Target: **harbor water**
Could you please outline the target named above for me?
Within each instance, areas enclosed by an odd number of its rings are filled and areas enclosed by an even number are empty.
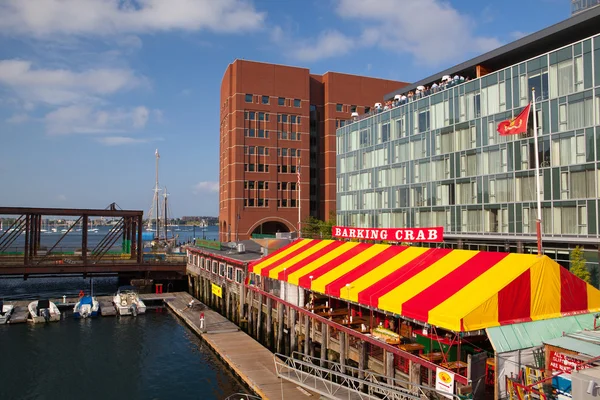
[[[135,317],[102,317],[80,320],[69,318],[56,323],[34,325],[30,324],[0,325],[0,336],[2,343],[2,355],[0,359],[0,399],[66,400],[71,399],[224,399],[233,393],[249,393],[240,382],[198,337],[185,326],[169,310],[149,310],[146,314]]]

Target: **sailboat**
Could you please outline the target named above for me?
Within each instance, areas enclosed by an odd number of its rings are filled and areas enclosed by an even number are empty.
[[[152,248],[170,249],[174,247],[175,243],[175,237],[171,236],[169,239],[168,220],[168,194],[166,187],[162,190],[159,185],[159,163],[160,155],[157,148],[155,152],[156,164],[156,179],[154,191],[154,195],[151,208],[148,215],[148,223],[146,229],[146,231],[155,233],[151,245]]]

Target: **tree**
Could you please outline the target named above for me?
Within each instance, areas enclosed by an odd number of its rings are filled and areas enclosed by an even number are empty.
[[[335,212],[331,212],[327,221],[323,221],[316,218],[310,216],[303,221],[301,226],[302,238],[328,239],[332,239],[332,229],[336,224],[336,216]]]
[[[586,266],[586,260],[584,257],[583,249],[579,246],[577,246],[571,251],[570,258],[570,272],[581,279],[588,283],[592,282],[591,281],[591,276]]]

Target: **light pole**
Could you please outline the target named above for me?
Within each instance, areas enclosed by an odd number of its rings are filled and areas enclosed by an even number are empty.
[[[282,296],[284,301],[287,301],[287,292],[286,288],[287,284],[286,279],[286,267],[284,267],[283,270],[283,280],[282,284],[283,292],[283,296]]]
[[[350,283],[347,283],[345,286],[347,290],[347,295],[348,313],[348,321],[350,321],[350,300],[349,296],[350,288],[351,288]]]
[[[310,281],[309,288],[309,297],[312,299],[309,302],[309,303],[311,307],[312,308],[314,304],[313,301],[314,297],[312,295],[312,285],[313,275],[310,275],[309,277]]]

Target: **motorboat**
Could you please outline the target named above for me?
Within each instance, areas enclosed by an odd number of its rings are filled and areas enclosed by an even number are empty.
[[[95,317],[99,315],[100,304],[95,297],[89,296],[82,296],[76,304],[73,309],[73,318],[82,318]]]
[[[12,305],[4,304],[4,303],[3,299],[0,299],[0,324],[4,324],[8,323],[12,314],[14,310],[14,306]]]
[[[118,315],[122,316],[125,315],[131,315],[136,316],[145,313],[146,307],[144,303],[140,298],[136,288],[132,286],[121,286],[113,298],[113,303]]]
[[[40,300],[29,303],[28,309],[30,316],[29,322],[30,321],[34,323],[39,323],[59,321],[61,318],[61,314],[56,304],[48,300]]]

